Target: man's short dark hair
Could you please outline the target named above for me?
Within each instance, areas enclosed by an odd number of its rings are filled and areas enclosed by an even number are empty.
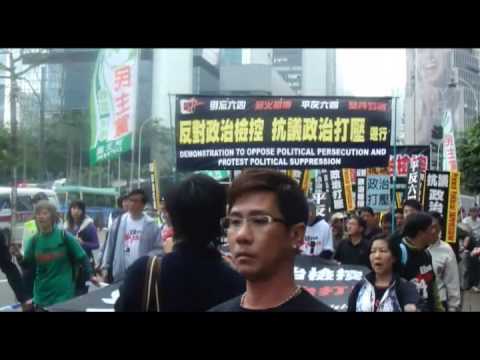
[[[417,212],[419,213],[412,214],[408,216],[404,225],[403,236],[406,236],[410,238],[415,238],[420,231],[427,231],[428,227],[432,225],[433,219],[428,213],[422,212]]]
[[[170,188],[166,197],[165,205],[175,233],[175,237],[184,242],[199,247],[204,247],[210,244],[219,245],[222,232],[220,224],[220,219],[225,216],[226,210],[226,192],[224,186],[212,178],[202,174],[195,174]]]
[[[364,234],[367,229],[367,222],[361,217],[357,215],[352,215],[347,219],[349,220],[353,219],[353,220],[357,221],[358,225],[363,228],[362,232],[362,236]]]
[[[137,195],[141,195],[142,197],[141,201],[142,201],[143,204],[146,204],[148,201],[148,197],[146,193],[143,189],[135,189],[131,191],[127,196],[129,198],[132,196]]]
[[[244,171],[237,177],[233,181],[228,193],[228,207],[229,212],[238,198],[248,193],[264,191],[274,193],[276,197],[277,205],[287,225],[292,225],[300,223],[308,224],[309,210],[306,198],[296,181],[287,175],[280,172],[268,169],[249,169]]]
[[[442,227],[443,227],[444,222],[443,217],[439,212],[435,211],[431,211],[427,213],[431,216],[431,217],[437,221],[441,228]]]
[[[393,222],[392,221],[392,214],[389,212],[388,212],[384,214],[382,218],[382,224],[385,220],[389,223]]]
[[[418,201],[414,199],[409,199],[404,202],[403,208],[405,208],[405,206],[408,206],[417,210],[418,211],[422,211],[422,206],[419,201]]]
[[[361,209],[360,207],[359,213],[361,214],[363,212],[367,212],[371,214],[373,216],[375,216],[375,214],[372,208],[370,207],[362,207]]]
[[[33,196],[32,201],[33,204],[37,204],[39,202],[44,200],[48,200],[48,196],[43,192],[38,192]]]

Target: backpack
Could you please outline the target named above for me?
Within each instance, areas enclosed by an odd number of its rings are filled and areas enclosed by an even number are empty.
[[[66,249],[67,256],[72,266],[72,279],[76,285],[79,278],[80,272],[80,265],[78,265],[71,255],[68,250],[68,247],[66,242],[66,238],[67,236],[65,231],[64,229],[60,232],[62,232],[61,239],[62,237],[62,242]],[[33,252],[35,255],[35,246],[39,235],[38,231],[33,237],[32,240],[32,244]]]
[[[403,242],[400,243],[401,257],[401,263],[402,265],[406,265],[408,258],[408,252],[406,246]]]

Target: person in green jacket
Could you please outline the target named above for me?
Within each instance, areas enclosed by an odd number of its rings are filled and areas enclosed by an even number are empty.
[[[60,229],[56,225],[57,212],[55,206],[47,201],[40,201],[35,207],[34,213],[35,219],[39,232],[27,242],[22,261],[22,265],[35,265],[35,276],[33,294],[33,302],[35,311],[41,311],[49,306],[72,299],[75,295],[75,286],[74,275],[77,265],[81,265],[86,277],[93,283],[98,286],[98,279],[93,275],[93,270],[86,254],[74,237]]]

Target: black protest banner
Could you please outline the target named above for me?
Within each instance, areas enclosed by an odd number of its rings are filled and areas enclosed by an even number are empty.
[[[96,289],[86,294],[72,299],[68,301],[51,306],[46,309],[50,312],[110,312],[114,311],[114,304],[119,295],[119,289],[121,282],[113,284],[100,289]]]
[[[331,193],[329,172],[325,169],[320,170],[316,171],[314,182],[313,194],[312,195],[315,201],[317,209],[317,214],[325,218],[329,218],[331,197],[330,194]]]
[[[421,169],[418,161],[410,161],[408,167],[407,186],[405,194],[405,200],[414,200],[421,201],[422,197],[421,189],[422,191],[421,182]]]
[[[370,270],[362,266],[338,265],[330,261],[322,259],[318,257],[300,255],[295,258],[294,276],[296,283],[304,288],[321,301],[335,310],[340,311],[347,311],[348,305],[348,299],[351,292],[356,283],[360,281]]]
[[[356,202],[356,208],[358,209],[362,208],[366,206],[366,202],[367,190],[366,183],[367,175],[366,177],[367,172],[366,169],[358,169],[356,173],[356,196],[355,194]]]
[[[316,192],[312,195],[315,202],[316,206],[317,215],[321,216],[325,218],[328,218],[330,213],[329,211],[330,207],[330,198],[328,193],[326,192]]]
[[[426,212],[435,211],[441,214],[444,220],[444,225],[442,231],[442,236],[445,241],[447,225],[448,213],[448,206],[450,182],[450,172],[432,171],[427,171],[425,187],[425,193],[423,205]]]
[[[344,183],[343,178],[343,172],[340,170],[330,170],[329,173],[330,182],[329,185],[331,197],[331,211],[336,212],[347,211],[347,204],[345,190],[343,185]]]
[[[185,95],[176,97],[176,132],[177,170],[184,171],[234,169],[249,167],[261,167],[291,169],[334,168],[354,168],[372,166],[387,167],[390,152],[391,98],[319,97],[234,97]]]
[[[388,173],[391,177],[391,190],[392,188],[391,198],[395,199],[396,208],[401,208],[408,192],[407,182],[409,177],[409,168],[413,162],[418,164],[421,173],[420,178],[421,181],[429,166],[430,148],[429,146],[406,145],[402,146],[397,146],[396,150],[392,147],[390,156]],[[420,197],[423,192],[423,187],[422,182],[420,182],[419,191]],[[393,159],[396,152],[395,160],[396,158],[396,170],[395,172]],[[395,188],[395,194],[392,193]]]
[[[316,172],[315,183],[315,192],[330,192],[330,181],[329,172],[325,169],[321,169]]]
[[[397,166],[396,173],[397,178],[406,177],[408,176],[409,163],[413,162],[418,162],[421,172],[425,173],[429,167],[430,146],[415,146],[407,145],[405,146],[397,146],[396,153],[396,162]],[[389,172],[390,176],[394,176],[394,165],[393,156],[394,150],[392,146],[391,153],[389,163]]]

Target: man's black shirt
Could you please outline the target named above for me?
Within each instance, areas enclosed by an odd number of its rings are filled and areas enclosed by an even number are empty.
[[[363,238],[357,245],[353,245],[350,239],[343,239],[339,244],[337,250],[335,254],[334,259],[338,261],[344,265],[362,265],[368,267],[370,266],[369,257],[369,252],[370,242]]]
[[[258,310],[247,309],[240,306],[241,296],[234,298],[215,307],[209,310],[209,312],[333,312],[334,310],[318,300],[305,290],[302,287],[302,290],[298,296],[296,296],[287,302],[275,308]]]

